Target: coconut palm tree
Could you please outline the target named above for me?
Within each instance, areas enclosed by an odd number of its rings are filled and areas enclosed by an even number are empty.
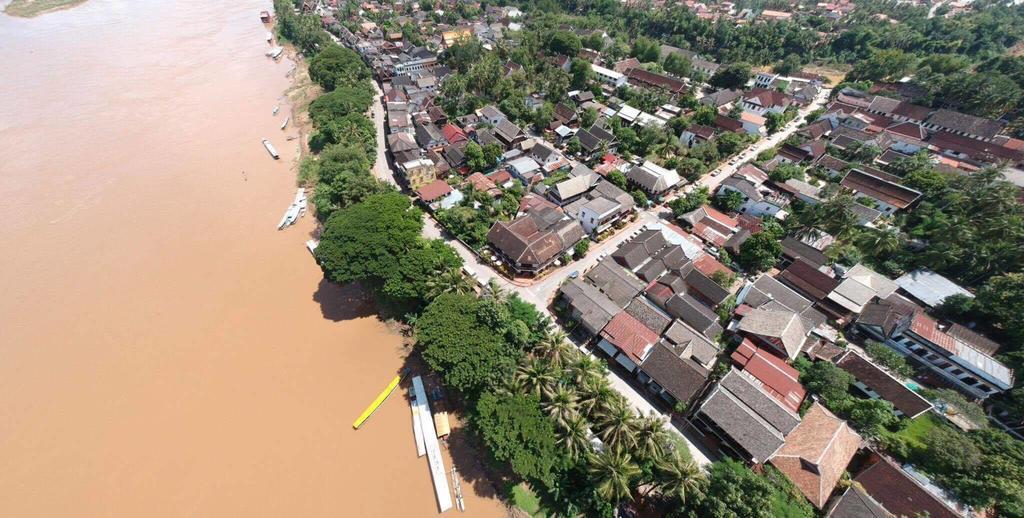
[[[527,392],[532,394],[539,398],[550,391],[556,383],[556,378],[554,370],[546,359],[540,358],[530,358],[516,370],[515,376],[520,381]]]
[[[655,464],[655,476],[654,487],[663,498],[670,499],[678,499],[680,503],[685,505],[687,498],[696,496],[702,491],[705,478],[697,464],[691,459],[687,458],[678,450],[673,449],[661,457]]]
[[[428,298],[432,299],[444,293],[467,294],[474,292],[474,287],[472,282],[458,269],[450,268],[440,272],[431,279],[427,281]]]
[[[551,391],[547,402],[541,405],[555,424],[560,427],[565,427],[571,417],[577,414],[577,406],[578,394],[574,388],[561,385],[558,385]]]
[[[572,459],[578,459],[584,455],[591,451],[589,423],[584,417],[577,413],[568,418],[564,424],[560,436],[560,442],[569,454]]]
[[[611,387],[606,379],[602,377],[585,379],[581,386],[582,396],[580,400],[581,413],[592,414],[598,413],[608,405],[608,402],[615,398],[617,395]]]
[[[506,299],[507,295],[495,277],[491,277],[482,291],[482,296],[487,299],[493,300],[498,302],[502,302]]]
[[[573,352],[571,348],[567,343],[567,336],[561,329],[556,330],[546,330],[543,337],[534,348],[534,354],[548,359],[554,368],[561,368],[569,359]]]
[[[869,230],[862,233],[857,236],[856,242],[862,249],[870,251],[875,256],[887,256],[900,250],[903,243],[903,238],[898,229],[893,228],[881,230]]]
[[[616,397],[600,412],[598,420],[599,434],[602,440],[611,448],[633,448],[636,444],[636,433],[637,417],[636,413],[622,397]]]
[[[568,365],[568,370],[572,380],[578,386],[586,386],[589,381],[603,379],[605,372],[604,365],[596,358],[588,354],[578,353]]]
[[[621,449],[609,448],[600,454],[592,456],[589,468],[590,473],[594,479],[597,491],[600,496],[609,502],[616,503],[631,497],[632,486],[634,479],[640,475],[640,470],[628,453]]]
[[[665,420],[654,415],[639,418],[636,428],[636,439],[638,455],[642,455],[649,459],[656,459],[661,457],[664,452],[664,445],[667,444],[669,439],[665,427]]]

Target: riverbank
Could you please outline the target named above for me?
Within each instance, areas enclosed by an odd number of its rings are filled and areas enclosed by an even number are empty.
[[[57,11],[73,8],[86,2],[88,0],[12,0],[10,4],[4,9],[4,13],[14,17],[30,18]]]
[[[6,94],[0,101],[0,146],[7,152],[0,181],[3,251],[0,350],[0,401],[6,416],[0,423],[0,516],[435,516],[436,504],[426,462],[416,457],[409,404],[400,397],[386,403],[360,431],[351,430],[352,421],[407,362],[403,337],[378,319],[374,302],[357,287],[328,284],[303,244],[316,227],[310,215],[282,232],[274,227],[296,191],[290,166],[300,147],[282,132],[292,61],[267,59],[266,27],[256,17],[266,1],[244,0],[230,3],[91,0],[76,9],[25,20],[0,15]],[[473,494],[465,483],[469,516],[504,516],[500,502]],[[259,141],[270,137],[282,156],[272,161]],[[75,41],[76,60],[67,60],[67,41]]]

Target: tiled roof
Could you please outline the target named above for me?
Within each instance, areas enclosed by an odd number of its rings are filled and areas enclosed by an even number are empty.
[[[931,494],[900,468],[883,458],[879,458],[877,462],[866,469],[854,478],[872,498],[881,504],[886,510],[899,516],[918,516],[926,513],[931,518],[958,518],[959,515]]]
[[[588,281],[597,287],[623,309],[646,285],[634,275],[621,267],[612,258],[605,258],[587,272],[585,276]]]
[[[932,408],[930,403],[884,370],[853,350],[847,350],[835,363],[885,400],[893,404],[893,407],[912,419]]]
[[[997,135],[1002,131],[1004,124],[994,120],[985,118],[978,117],[946,109],[939,109],[925,121],[929,124],[953,131],[974,135],[984,138],[991,138]]]
[[[731,357],[735,365],[763,383],[763,389],[793,411],[798,411],[806,396],[806,391],[799,381],[799,372],[777,356],[753,344],[750,340],[745,338],[733,353]]]
[[[954,338],[940,330],[936,321],[926,315],[921,311],[916,311],[911,321],[910,329],[916,334],[953,354],[957,354],[956,342]]]
[[[646,355],[648,349],[658,342],[659,335],[649,329],[641,322],[627,312],[621,312],[614,316],[601,332],[601,336],[621,351],[629,356],[632,361],[639,364]]]
[[[795,358],[800,352],[808,332],[801,318],[796,312],[784,310],[767,309],[757,308],[745,315],[739,323],[739,330],[748,333],[762,337],[779,340],[789,358]]]
[[[666,309],[668,313],[688,324],[709,338],[714,338],[723,331],[718,322],[718,316],[709,308],[691,296],[685,293],[677,293],[666,301]]]
[[[881,505],[868,495],[864,491],[861,487],[852,484],[835,502],[833,506],[825,516],[825,518],[891,518],[893,515],[884,509]]]
[[[574,279],[560,289],[563,298],[580,316],[580,320],[584,327],[592,334],[597,334],[614,316],[620,312],[621,308],[595,287],[588,284],[579,279]]]
[[[668,327],[673,318],[649,302],[644,297],[640,296],[632,300],[626,308],[626,312],[641,322],[649,329],[659,335]]]
[[[800,423],[786,438],[785,444],[771,459],[771,463],[788,477],[794,484],[818,509],[822,509],[853,456],[859,448],[862,438],[843,421],[816,402],[805,415]]]
[[[448,184],[443,180],[437,179],[419,188],[417,193],[421,200],[428,203],[435,201],[450,193],[452,190]]]
[[[798,258],[779,275],[779,280],[817,301],[824,299],[838,284],[837,280],[822,272],[810,263],[802,259]]]
[[[726,374],[704,402],[700,411],[759,463],[764,462],[774,454],[785,442],[784,437],[799,424],[800,419],[797,414],[784,407],[775,399],[763,391],[757,381],[733,368]]]
[[[708,379],[709,371],[687,356],[685,352],[686,347],[660,341],[651,351],[641,365],[641,369],[678,401],[686,402],[691,400],[700,390]]]
[[[915,190],[864,172],[855,168],[847,174],[841,182],[842,186],[898,208],[906,208],[920,197],[921,193]]]

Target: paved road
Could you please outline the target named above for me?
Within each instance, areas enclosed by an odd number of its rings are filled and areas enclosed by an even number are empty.
[[[771,136],[758,140],[738,155],[742,158],[734,164],[723,163],[709,174],[698,180],[697,185],[708,187],[709,191],[714,192],[722,181],[733,173],[747,161],[755,159],[758,154],[779,144],[799,129],[801,123],[805,117],[813,111],[823,107],[827,102],[832,89],[822,89],[809,105],[798,111],[798,115],[782,129]]]
[[[574,272],[584,272],[595,264],[602,253],[610,254],[644,225],[664,222],[663,217],[672,212],[662,206],[639,212],[635,220],[610,238],[598,244],[592,245],[585,258],[548,272],[543,279],[529,286],[515,285],[482,262],[475,253],[462,243],[448,235],[431,216],[425,216],[423,237],[444,239],[463,258],[465,268],[484,284],[494,278],[502,289],[518,293],[522,298],[553,318],[548,307],[561,284]],[[379,100],[382,94],[378,85],[373,82],[378,102],[373,102],[372,113],[377,135],[377,157],[372,173],[378,178],[397,186],[396,174],[386,156],[384,107]],[[609,372],[608,377],[611,386],[625,398],[640,415],[659,415],[667,418],[642,395],[615,373]],[[688,431],[683,431],[666,419],[665,427],[672,432],[679,434],[687,444],[692,458],[701,466],[705,466],[711,462],[708,455],[697,444]],[[591,354],[580,344],[575,344],[586,354]]]

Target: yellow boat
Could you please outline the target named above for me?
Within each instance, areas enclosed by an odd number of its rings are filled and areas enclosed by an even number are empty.
[[[394,378],[389,384],[364,411],[353,424],[353,429],[358,429],[378,408],[391,394],[398,386],[403,376],[399,375]]]

